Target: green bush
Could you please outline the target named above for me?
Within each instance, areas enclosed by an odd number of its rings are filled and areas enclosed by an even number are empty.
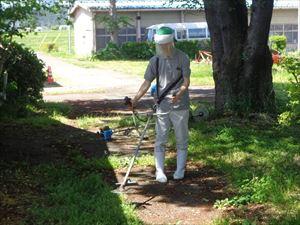
[[[21,45],[14,42],[9,49],[9,57],[4,66],[4,70],[6,70],[8,74],[7,93],[7,99],[6,104],[12,105],[15,104],[18,106],[24,106],[28,103],[34,103],[43,98],[41,92],[43,88],[44,82],[46,79],[45,72],[43,71],[44,65],[42,61],[38,59],[35,53],[31,50]],[[7,43],[1,43],[5,46],[7,46]],[[2,85],[2,81],[0,85]]]
[[[95,59],[102,60],[117,60],[122,59],[122,55],[120,47],[114,43],[110,42],[109,42],[105,48],[93,54],[92,59],[93,60],[97,60]]]
[[[59,26],[57,25],[53,25],[52,27],[51,25],[51,30],[58,30],[59,28]]]
[[[149,60],[155,53],[155,44],[152,42],[126,42],[121,45],[121,51],[124,59],[138,59]]]
[[[198,41],[179,41],[175,43],[176,48],[179,49],[184,52],[191,58],[195,58],[195,54],[197,53],[198,47]]]
[[[186,53],[191,59],[194,59],[196,54],[197,54],[199,50],[206,51],[211,51],[211,45],[210,40],[202,40],[198,41],[194,40],[196,41],[180,41],[176,42],[175,46],[179,49]]]
[[[284,36],[271,36],[269,39],[269,40],[271,44],[271,48],[278,51],[282,53],[286,49],[287,41],[286,37]]]
[[[54,43],[47,43],[42,45],[42,50],[47,52],[49,53],[54,51],[58,52],[58,46]]]
[[[120,59],[131,60],[149,60],[155,53],[155,44],[152,42],[125,42],[120,47],[113,43],[108,43],[105,48],[93,54],[92,60],[98,59],[99,60],[116,60]],[[211,51],[211,45],[210,40],[202,40],[200,41],[179,41],[175,43],[176,48],[180,49],[188,55],[193,60],[198,51],[201,50]]]
[[[291,125],[295,123],[300,123],[300,54],[298,53],[293,53],[295,54],[286,55],[282,61],[281,66],[286,69],[288,73],[292,74],[294,79],[291,82],[291,84],[289,90],[289,94],[290,100],[288,103],[288,107],[290,110],[285,112],[280,115],[279,120],[280,123],[286,125]]]

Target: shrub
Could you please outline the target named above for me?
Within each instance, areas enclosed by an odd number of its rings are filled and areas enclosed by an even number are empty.
[[[92,60],[98,59],[99,60],[115,60],[120,59],[135,60],[133,59],[140,60],[149,60],[155,53],[155,44],[152,42],[125,42],[119,47],[113,43],[108,43],[105,48],[93,54]],[[211,44],[210,40],[202,40],[198,41],[179,41],[175,43],[176,48],[180,49],[188,55],[192,60],[195,56],[199,50],[211,51]]]
[[[211,51],[211,45],[210,40],[206,39],[207,40],[193,41],[180,41],[176,42],[175,46],[179,49],[186,53],[191,59],[194,59],[196,54],[197,54],[199,50],[206,51]]]
[[[57,25],[53,25],[52,27],[51,25],[51,30],[58,30],[59,28],[59,26]]]
[[[194,58],[195,56],[195,55],[199,49],[198,48],[198,41],[179,41],[175,43],[176,48],[177,48],[186,53],[190,58]]]
[[[109,42],[105,48],[93,54],[92,59],[93,60],[97,60],[95,59],[102,60],[118,60],[122,58],[122,54],[120,48],[115,43]]]
[[[290,86],[289,91],[289,95],[290,99],[288,103],[288,107],[290,110],[285,112],[280,115],[279,120],[280,123],[286,125],[291,125],[294,123],[300,123],[300,55],[299,53],[295,53],[284,57],[282,61],[281,66],[286,69],[288,73],[292,74],[294,79],[290,82],[292,83]]]
[[[125,59],[140,59],[149,60],[155,53],[155,44],[152,42],[127,42],[122,44],[121,49],[122,54]]]
[[[278,51],[282,53],[286,48],[287,40],[285,36],[271,36],[269,39],[271,46],[271,48]]]
[[[57,52],[58,50],[58,46],[54,43],[45,43],[47,44],[43,44],[42,47],[43,50],[49,53],[55,51]]]
[[[17,104],[17,106],[24,106],[28,103],[34,103],[43,98],[41,92],[43,88],[44,82],[46,79],[45,72],[43,71],[44,65],[42,61],[38,59],[36,55],[32,50],[14,42],[9,49],[9,56],[8,60],[4,63],[4,70],[6,70],[8,74],[7,95],[7,100],[6,104]],[[3,43],[4,46],[7,46],[7,43]]]

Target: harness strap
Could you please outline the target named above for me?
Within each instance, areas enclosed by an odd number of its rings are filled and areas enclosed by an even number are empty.
[[[181,72],[181,76],[177,79],[170,85],[169,85],[161,95],[160,97],[159,94],[159,57],[157,57],[156,60],[156,85],[157,101],[158,106],[161,102],[172,88],[174,88],[181,79],[183,79],[182,68],[180,68]]]

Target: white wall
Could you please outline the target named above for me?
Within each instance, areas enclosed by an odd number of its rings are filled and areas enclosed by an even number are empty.
[[[78,8],[76,12],[75,13],[74,23],[75,45],[75,52],[77,55],[86,56],[90,55],[94,49],[94,40],[95,36],[94,31],[94,24],[93,17],[92,13],[85,10],[86,9]]]
[[[75,39],[75,48],[76,54],[81,55],[90,55],[91,52],[95,50],[95,31],[93,17],[92,13],[85,10],[79,7],[75,13],[74,23]],[[181,22],[181,11],[142,11],[140,12],[141,18],[141,27],[146,27],[150,26],[154,24],[165,23],[177,23]],[[297,24],[297,9],[274,9],[271,24]],[[184,22],[206,22],[204,11],[197,12],[193,11],[184,11]],[[121,15],[129,16],[132,20],[132,25],[136,26],[136,18],[137,12],[131,12],[117,12]],[[97,22],[96,27],[99,28],[103,28],[103,25]]]
[[[201,12],[197,11],[198,12],[192,11],[186,11],[188,12],[184,12],[184,21],[188,23],[189,22],[206,22],[205,13],[204,11],[199,11]]]
[[[297,24],[297,9],[274,9],[272,19],[271,24]]]
[[[180,11],[162,12],[145,11],[141,11],[140,13],[141,19],[141,27],[146,27],[150,26],[154,24],[165,23],[179,23],[180,21]],[[130,17],[132,19],[131,24],[135,26],[136,24],[136,20],[137,12],[118,12],[119,15],[122,15]],[[103,28],[103,24],[99,23],[97,23],[96,26],[96,28]]]
[[[128,21],[134,26],[136,25],[136,17],[137,13],[135,12],[118,12],[118,15],[121,16],[126,16],[130,18],[132,20]],[[99,22],[97,22],[96,25],[96,29],[104,28],[104,27],[103,23]],[[104,15],[104,13],[97,13],[97,15]]]

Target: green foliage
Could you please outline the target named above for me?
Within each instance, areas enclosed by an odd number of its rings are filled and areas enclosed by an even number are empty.
[[[127,43],[123,43],[120,49],[122,53],[124,59],[130,59],[130,60],[134,59],[145,60],[149,60],[155,53],[155,44],[152,42],[125,42]]]
[[[117,44],[111,42],[107,44],[107,46],[103,49],[94,54],[93,53],[92,60],[100,59],[98,60],[118,60],[122,59],[122,54],[120,48]]]
[[[17,104],[18,106],[25,105],[28,103],[32,103],[42,99],[41,90],[42,92],[44,82],[46,78],[45,73],[43,70],[44,66],[43,62],[37,58],[36,54],[31,50],[22,46],[22,45],[15,43],[11,43],[10,48],[8,53],[9,57],[4,65],[4,69],[8,74],[7,99],[6,103],[11,104]],[[8,45],[8,43],[4,43],[4,46]]]
[[[247,205],[251,203],[258,204],[266,204],[274,206],[284,213],[288,212],[293,209],[297,208],[300,200],[295,196],[299,189],[299,180],[300,176],[296,158],[300,153],[299,149],[300,131],[299,126],[283,127],[273,125],[242,120],[234,118],[220,119],[198,124],[191,124],[190,133],[189,159],[196,162],[200,161],[205,164],[214,167],[228,175],[228,179],[230,183],[228,187],[232,196],[226,199],[216,201],[215,206],[220,208],[230,206],[240,206]],[[297,215],[296,210],[293,210],[293,217]],[[291,221],[297,221],[294,217],[294,220],[290,218]]]
[[[287,106],[289,110],[282,113],[279,117],[279,122],[284,125],[291,125],[295,123],[300,123],[300,55],[299,53],[296,53],[285,56],[281,64],[283,68],[285,68],[287,72],[293,75],[293,81],[292,79],[291,84],[289,87],[288,93],[290,98],[288,103]]]
[[[155,55],[155,44],[152,42],[125,42],[119,47],[115,44],[110,43],[103,49],[99,51],[92,56],[92,59],[107,60],[123,59],[130,60],[148,60]],[[192,60],[195,56],[199,50],[210,50],[210,40],[202,40],[200,41],[181,41],[175,43],[176,48],[181,50],[187,54]]]
[[[195,56],[196,54],[199,49],[198,48],[198,41],[179,41],[175,43],[176,48],[180,49],[181,50],[187,54],[190,58],[195,58]]]
[[[58,46],[54,43],[47,43],[43,45],[42,46],[42,50],[48,53],[54,52],[52,51],[58,52]]]
[[[196,54],[197,54],[199,50],[206,51],[211,51],[211,44],[210,40],[201,40],[197,41],[179,41],[175,43],[176,48],[180,49],[181,50],[187,54],[191,59],[194,59]]]
[[[283,58],[283,59],[280,65],[289,73],[293,75],[294,79],[293,83],[294,82],[299,84],[300,82],[300,52],[296,53],[291,53]]]
[[[52,27],[51,25],[51,30],[58,30],[59,28],[59,26],[57,25],[53,25]]]
[[[65,7],[67,2],[70,4],[74,2],[74,0],[67,0],[69,1],[61,0],[54,1],[44,0],[0,0],[0,35],[1,39],[9,39],[13,36],[20,36],[24,35],[19,31],[28,28],[34,28],[36,24],[36,20],[35,17],[37,13],[50,11],[54,13],[58,12]]]
[[[280,52],[283,53],[286,48],[287,41],[286,36],[278,36],[280,35],[276,36],[274,35],[269,37],[269,41],[271,42],[271,48]]]
[[[132,26],[130,23],[132,20],[130,17],[126,16],[117,16],[113,17],[109,15],[96,15],[95,20],[98,22],[102,23],[108,32],[109,33],[111,34],[117,31],[123,27]]]

